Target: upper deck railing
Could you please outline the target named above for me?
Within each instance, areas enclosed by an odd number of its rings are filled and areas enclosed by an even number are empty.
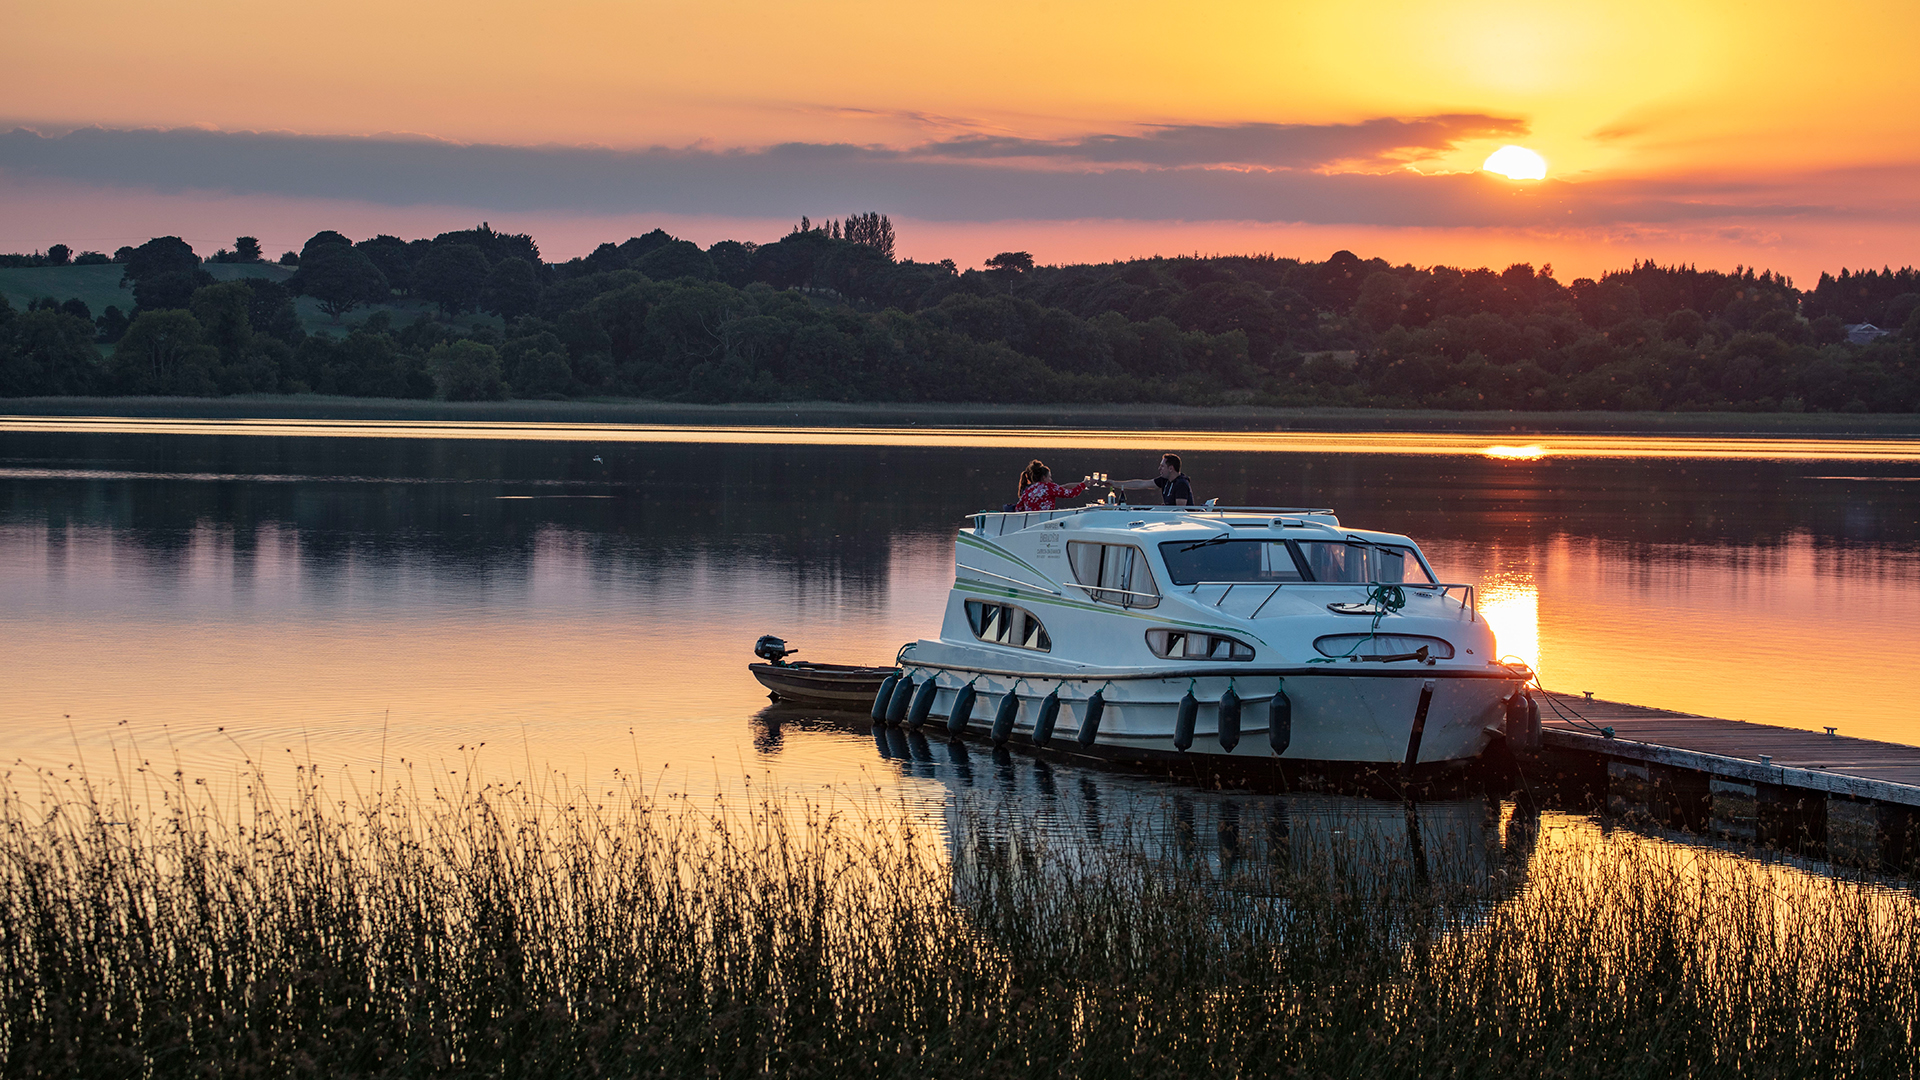
[[[1333,509],[1318,508],[1202,505],[1198,506],[1169,506],[1158,504],[1101,503],[1044,511],[983,511],[970,515],[974,531],[980,535],[1002,535],[1023,530],[1045,522],[1095,511],[1119,511],[1174,514],[1193,519],[1221,518],[1229,515],[1274,517],[1297,516],[1334,516]]]

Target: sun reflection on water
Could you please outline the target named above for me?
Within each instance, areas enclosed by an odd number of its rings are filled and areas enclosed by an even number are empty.
[[[1530,574],[1512,574],[1490,578],[1479,592],[1479,611],[1495,632],[1499,656],[1503,658],[1518,658],[1538,671],[1539,645],[1538,589]]]
[[[1547,450],[1537,443],[1518,446],[1498,445],[1489,446],[1481,452],[1488,458],[1517,460],[1537,460],[1546,456]]]

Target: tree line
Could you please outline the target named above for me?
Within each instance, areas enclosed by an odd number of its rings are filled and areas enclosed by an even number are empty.
[[[629,397],[699,402],[768,401],[1142,402],[1564,410],[1920,411],[1920,271],[1841,271],[1802,291],[1782,275],[1741,267],[1730,272],[1648,263],[1562,285],[1549,267],[1419,268],[1338,252],[1323,263],[1264,256],[1145,258],[1102,264],[1038,266],[1027,252],[999,252],[977,269],[899,258],[887,216],[871,212],[819,223],[807,219],[772,243],[724,240],[705,248],[657,230],[561,263],[545,262],[534,239],[481,227],[411,241],[385,235],[359,240],[326,230],[279,258],[292,276],[214,282],[203,262],[261,262],[259,242],[248,236],[204,261],[180,238],[162,237],[117,252],[0,257],[0,265],[113,262],[135,298],[131,310],[91,313],[79,299],[42,298],[18,312],[0,300],[0,395],[310,393],[450,399]],[[308,334],[294,306],[306,296],[339,325]],[[432,308],[399,326],[385,305],[405,297]],[[492,316],[476,326],[449,321],[472,312]],[[343,317],[366,306],[377,310],[354,325]]]

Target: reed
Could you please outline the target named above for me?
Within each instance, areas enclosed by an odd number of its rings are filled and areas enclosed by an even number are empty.
[[[1454,886],[1441,861],[1411,867],[1406,852],[1305,834],[1267,840],[1231,865],[1184,850],[1178,835],[1143,824],[1110,829],[1100,843],[1066,844],[1011,812],[979,808],[944,833],[876,809],[848,814],[785,798],[738,805],[638,794],[559,800],[514,787],[340,801],[312,783],[284,801],[263,793],[216,813],[183,786],[153,806],[83,787],[0,789],[0,1057],[9,1076],[1252,1076],[1887,1076],[1913,1073],[1920,1002],[1920,907],[1907,892],[1623,834],[1527,847],[1523,862]]]

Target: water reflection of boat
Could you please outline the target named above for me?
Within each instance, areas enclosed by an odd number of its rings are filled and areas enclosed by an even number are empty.
[[[1067,511],[976,514],[956,540],[956,575],[939,637],[908,644],[899,658],[903,674],[878,717],[914,727],[935,716],[999,743],[1061,744],[1066,753],[1134,760],[1204,758],[1221,771],[1242,771],[1272,761],[1447,767],[1475,759],[1516,715],[1525,724],[1527,669],[1498,662],[1493,633],[1477,612],[1472,585],[1440,583],[1416,544],[1405,536],[1343,528],[1330,511],[1265,508],[1150,508],[1096,504]]]
[[[1054,875],[1096,872],[1112,860],[1140,860],[1161,870],[1198,874],[1210,887],[1260,895],[1300,880],[1338,876],[1327,884],[1378,902],[1413,897],[1416,908],[1441,896],[1455,910],[1490,906],[1517,893],[1532,858],[1538,812],[1486,797],[1408,803],[1320,793],[1269,794],[1216,790],[1050,760],[896,727],[874,725],[869,733],[876,756],[915,780],[936,782],[946,789],[940,812],[958,900],[972,906],[1009,868]],[[858,734],[861,725],[773,705],[756,719],[769,730]]]

